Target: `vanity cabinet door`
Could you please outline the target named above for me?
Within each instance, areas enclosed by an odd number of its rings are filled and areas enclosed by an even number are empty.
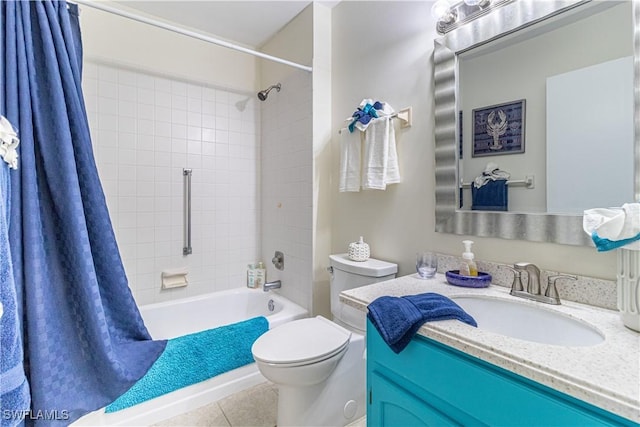
[[[414,427],[431,426],[450,426],[461,425],[452,418],[402,386],[377,372],[373,372],[369,380],[369,390],[376,390],[370,394],[371,398],[369,405],[370,410],[367,414],[367,425],[372,426],[410,426]]]
[[[620,426],[637,424],[542,385],[419,335],[399,354],[394,354],[370,323],[367,328],[367,390],[368,394],[367,419],[369,426],[447,426],[451,425],[480,426]]]

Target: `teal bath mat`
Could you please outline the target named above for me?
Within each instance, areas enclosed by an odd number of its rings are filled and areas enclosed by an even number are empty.
[[[253,362],[251,348],[255,340],[270,328],[266,317],[257,317],[245,321],[183,336],[168,340],[165,350],[144,376],[126,392],[105,408],[107,414],[118,411],[189,385],[200,382],[220,374]]]

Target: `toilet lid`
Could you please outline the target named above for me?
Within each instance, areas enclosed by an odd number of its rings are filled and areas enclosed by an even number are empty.
[[[276,364],[299,364],[324,359],[338,352],[348,344],[351,334],[348,330],[320,316],[298,320],[281,325],[265,333],[254,342],[252,352],[255,359],[265,363]]]

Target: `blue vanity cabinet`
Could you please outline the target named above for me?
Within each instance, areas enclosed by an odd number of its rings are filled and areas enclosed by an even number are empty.
[[[367,425],[372,427],[395,426],[402,427],[425,426],[581,426],[638,426],[638,424],[605,411],[552,389],[419,335],[399,354],[395,354],[382,339],[373,325],[369,324],[367,328]]]

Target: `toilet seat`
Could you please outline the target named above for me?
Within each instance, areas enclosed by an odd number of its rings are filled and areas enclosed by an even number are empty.
[[[258,362],[285,367],[302,366],[320,362],[336,355],[345,350],[351,337],[351,332],[321,316],[298,320],[281,325],[267,332],[257,339],[253,345],[252,350],[253,356]]]

